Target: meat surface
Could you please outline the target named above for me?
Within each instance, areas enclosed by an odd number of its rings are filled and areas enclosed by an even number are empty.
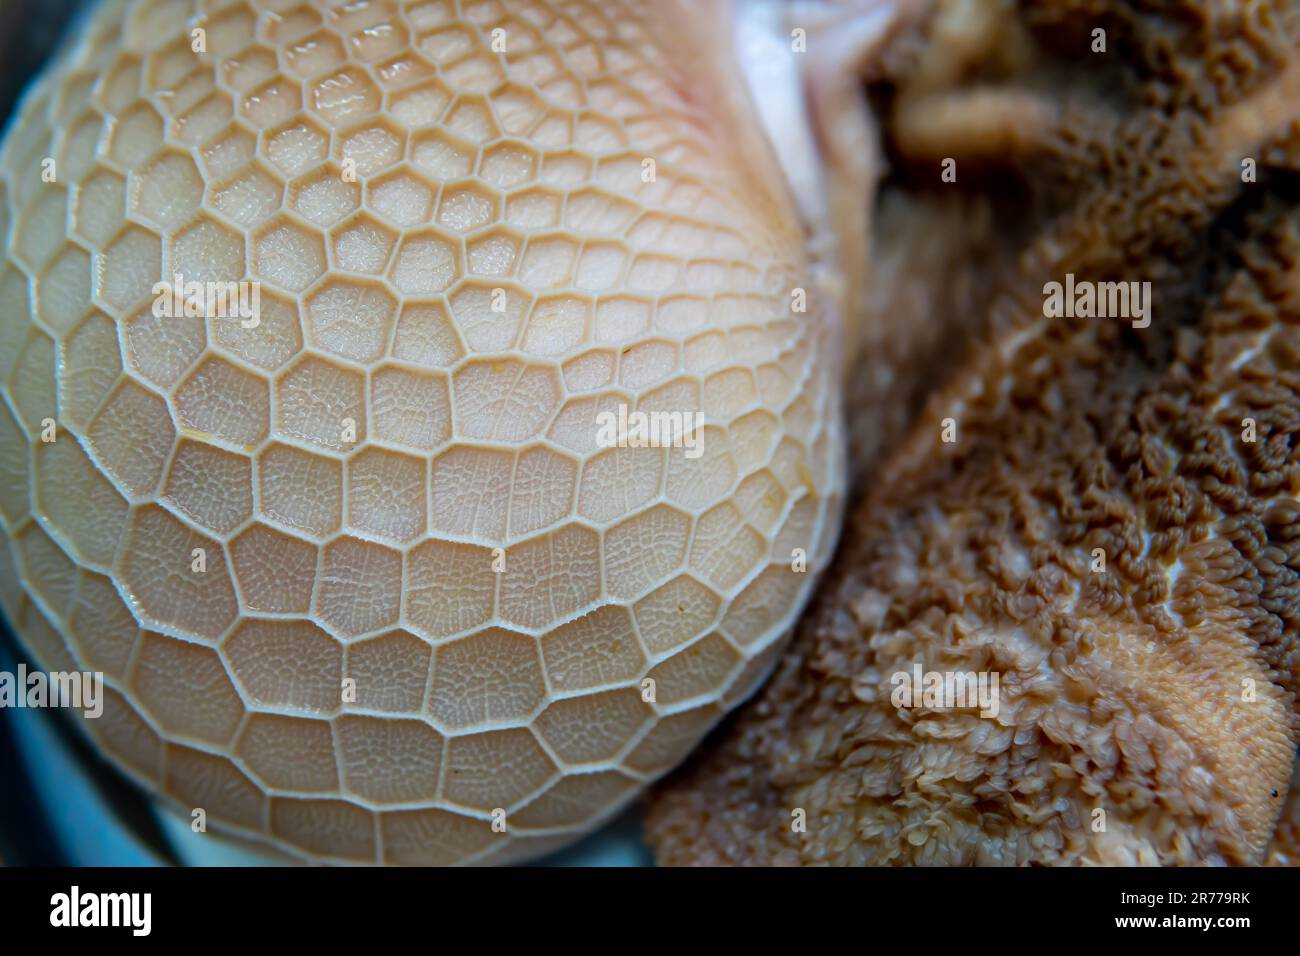
[[[870,328],[902,357],[894,382],[857,384],[849,397],[861,498],[826,581],[774,678],[684,769],[656,790],[646,828],[661,864],[1175,864],[1285,862],[1294,858],[1294,807],[1283,817],[1295,754],[1300,615],[1300,26],[1292,2],[1168,2],[1027,0],[1019,5],[940,3],[871,85],[894,173],[878,200]],[[918,672],[998,678],[996,707],[896,706],[902,677]],[[1100,318],[1053,314],[1048,285],[1075,281],[1149,291],[1149,311]],[[942,180],[946,159],[955,160],[956,183]]]

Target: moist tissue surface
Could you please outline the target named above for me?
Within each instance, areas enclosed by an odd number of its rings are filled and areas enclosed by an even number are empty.
[[[0,603],[41,666],[105,673],[105,713],[84,726],[117,764],[182,810],[302,856],[379,862],[508,862],[564,844],[674,765],[770,666],[830,544],[841,487],[835,363],[818,311],[791,313],[804,264],[803,240],[770,160],[736,145],[733,110],[704,64],[726,44],[688,29],[677,5],[598,3],[105,3],[27,100],[0,151]],[[597,414],[628,410],[704,413],[701,457],[673,448],[600,448]],[[155,285],[178,275],[186,282],[259,282],[260,319],[155,316]],[[794,549],[807,552],[810,574],[790,570]],[[506,811],[507,832],[493,832],[492,811]]]

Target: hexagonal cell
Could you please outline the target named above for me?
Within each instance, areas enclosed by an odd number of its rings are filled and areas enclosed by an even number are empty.
[[[286,217],[279,217],[252,238],[252,271],[255,276],[291,292],[302,292],[326,271],[326,255],[322,236]]]
[[[555,371],[548,367],[523,363],[515,360],[495,361],[484,360],[467,363],[453,375],[454,404],[459,431],[464,437],[504,441],[522,441],[540,436],[560,403],[561,392]]]
[[[555,767],[529,730],[519,729],[473,734],[451,738],[447,743],[444,795],[447,801],[487,813],[498,807],[510,810],[516,804],[541,788],[557,773]]]
[[[259,524],[254,524],[230,542],[230,556],[243,604],[246,609],[277,613],[305,613],[309,612],[317,565],[317,550],[314,545]]]
[[[257,15],[253,10],[242,6],[234,6],[213,14],[205,24],[207,31],[209,49],[238,51],[245,49],[257,34]]]
[[[290,205],[303,217],[316,225],[327,228],[340,222],[359,208],[361,191],[358,183],[346,181],[342,170],[331,166],[323,166],[290,185]]]
[[[434,671],[430,694],[430,713],[440,724],[460,730],[479,725],[526,721],[547,696],[536,639],[497,628],[493,628],[439,647],[435,652]]]
[[[345,787],[355,794],[378,803],[393,803],[432,800],[437,790],[443,750],[443,737],[423,721],[363,716],[344,715],[335,720]]]
[[[360,362],[374,361],[383,355],[398,304],[382,284],[333,278],[311,295],[305,302],[306,325],[311,342],[321,349],[344,358]]]
[[[191,219],[198,210],[202,201],[204,184],[198,170],[189,155],[176,151],[168,150],[152,160],[135,174],[131,195],[131,211],[139,218],[167,230],[176,229]]]
[[[175,435],[172,418],[164,402],[155,395],[129,380],[120,383],[89,425],[87,435],[100,463],[129,494],[140,496],[151,494],[156,487]]]
[[[542,288],[566,285],[572,282],[579,245],[572,237],[565,235],[551,235],[530,238],[525,251],[519,275],[522,282],[533,288]]]
[[[374,120],[359,128],[340,134],[340,160],[352,160],[359,174],[369,176],[401,161],[405,148],[405,133],[381,120]]]
[[[691,523],[688,516],[666,505],[660,504],[630,518],[607,531],[605,540],[606,586],[611,594],[624,598],[633,598],[662,581],[683,566],[691,533]]]
[[[412,164],[433,181],[440,182],[464,178],[472,174],[478,154],[478,146],[462,139],[443,129],[438,129],[418,135],[412,139]]]
[[[267,25],[267,37],[277,44],[285,45],[306,37],[320,26],[321,20],[320,13],[311,7],[304,5],[285,11],[279,11],[276,18]]]
[[[503,352],[513,347],[523,319],[532,306],[532,296],[514,286],[474,281],[462,281],[448,297],[452,316],[470,350],[481,352]]]
[[[458,25],[449,25],[420,37],[416,43],[417,48],[434,64],[448,64],[478,48],[478,38],[471,29]]]
[[[659,655],[689,642],[705,632],[715,620],[721,605],[721,599],[717,592],[707,587],[688,575],[680,575],[662,586],[636,603],[634,613],[640,634],[651,654]]]
[[[596,395],[572,398],[567,401],[557,414],[546,436],[549,440],[562,447],[581,455],[591,453],[602,447],[598,440],[601,435],[603,425],[609,421],[610,415],[616,422],[620,406],[629,404],[627,397],[617,392],[608,392]]]
[[[65,333],[86,313],[90,299],[91,259],[88,253],[70,243],[65,243],[63,249],[36,282],[36,317],[57,336]]]
[[[125,214],[126,192],[125,179],[112,171],[97,169],[78,186],[73,212],[73,232],[94,246],[102,246],[114,237],[122,226]]]
[[[282,841],[323,857],[370,863],[376,861],[375,820],[372,813],[351,803],[340,800],[308,800],[276,797],[271,799],[270,826],[272,834]]]
[[[294,121],[264,135],[266,158],[287,178],[298,176],[318,166],[326,160],[329,150],[329,134],[307,118],[299,118]]]
[[[764,469],[746,477],[732,496],[732,500],[741,510],[747,522],[765,535],[771,533],[783,514],[788,496],[785,490],[770,471]]]
[[[650,302],[632,297],[617,296],[599,299],[596,309],[595,330],[596,340],[600,342],[617,343],[626,341],[639,336],[648,328],[652,309]]]
[[[260,165],[254,164],[217,188],[212,197],[213,207],[235,222],[247,228],[257,226],[278,211],[283,201],[284,185],[268,170]]]
[[[103,712],[98,719],[86,723],[87,731],[106,752],[111,753],[150,782],[160,780],[163,749],[161,739],[126,699],[114,689],[106,686],[102,689]]]
[[[422,460],[383,449],[371,448],[360,452],[348,462],[348,491],[347,518],[349,527],[381,537],[407,542],[424,531],[426,521],[427,495],[425,485],[426,463]]]
[[[533,188],[510,194],[506,200],[504,221],[521,229],[536,230],[553,228],[559,224],[563,199],[560,194],[545,188]]]
[[[425,450],[433,450],[448,440],[451,432],[451,412],[447,378],[441,374],[386,366],[375,371],[371,379],[372,434],[383,440]]]
[[[317,601],[319,616],[322,622],[344,636],[356,636],[391,626],[397,622],[402,592],[402,559],[399,553],[369,542],[343,536],[323,548],[322,571]]]
[[[285,445],[270,445],[258,459],[258,477],[262,515],[287,526],[316,536],[325,536],[339,530],[342,522],[342,462]]]
[[[234,115],[233,105],[229,96],[221,91],[215,91],[198,102],[173,120],[176,142],[182,146],[193,147],[207,143],[215,137],[229,135],[230,123]]]
[[[213,356],[204,361],[188,377],[174,396],[178,423],[204,437],[212,436],[249,449],[266,437],[269,428],[270,400],[268,384],[264,379],[237,368],[226,360]]]
[[[681,762],[723,715],[722,709],[715,704],[708,704],[662,718],[622,762],[629,770],[646,775],[656,775],[667,771]]]
[[[403,307],[394,336],[392,352],[394,358],[426,367],[449,367],[464,354],[463,346],[447,314],[445,304],[436,302],[409,302]]]
[[[136,168],[160,149],[163,141],[163,120],[149,104],[141,102],[119,115],[116,123],[110,131],[108,154],[120,166],[130,169]]]
[[[286,52],[286,59],[290,69],[303,78],[308,78],[336,68],[347,60],[346,53],[341,42],[332,32],[321,30],[291,45]]]
[[[223,645],[222,651],[233,675],[252,705],[281,708],[310,713],[331,713],[338,710],[341,702],[343,648],[335,639],[310,621],[290,619],[277,620],[244,618]]]
[[[72,552],[83,562],[107,568],[112,566],[127,518],[127,503],[91,461],[75,437],[65,435],[61,441],[37,444],[33,488],[35,506],[72,546]],[[95,516],[95,521],[86,521],[82,516],[88,513]]]
[[[474,183],[445,186],[438,204],[437,221],[440,226],[458,233],[470,232],[495,222],[500,216],[501,200],[498,194],[484,186]]]
[[[534,722],[534,728],[540,737],[563,762],[570,766],[605,762],[614,759],[655,714],[653,708],[643,701],[639,688],[627,688],[601,693],[580,696],[550,703]]]
[[[368,216],[359,215],[338,228],[331,234],[330,241],[336,268],[352,272],[379,275],[384,272],[398,237],[396,232],[385,227]]]
[[[339,777],[334,751],[334,740],[330,722],[269,714],[251,714],[233,751],[267,786],[305,792],[334,792],[338,790]]]
[[[216,641],[237,618],[238,608],[223,550],[218,542],[194,531],[160,508],[150,505],[134,511],[123,553],[121,577],[139,616],[145,620],[176,629],[197,639]],[[203,565],[197,565],[196,548],[202,551]]]
[[[514,465],[514,454],[505,451],[468,445],[454,445],[432,462],[432,497],[431,528],[436,531],[497,541],[504,541],[508,499],[500,494],[501,489],[509,486]]]
[[[264,826],[267,798],[260,786],[254,783],[226,758],[175,744],[167,744],[166,749],[166,767],[165,790],[186,806],[202,807],[215,817],[255,831]]]
[[[492,550],[471,545],[437,540],[420,543],[408,553],[405,615],[407,623],[413,631],[433,640],[449,637],[482,625],[489,620],[493,611],[496,585]]]
[[[237,356],[269,372],[277,370],[297,354],[302,347],[301,322],[296,302],[264,289],[260,290],[260,307],[256,325],[245,328],[242,321],[222,321],[214,323],[214,339],[217,344]]]
[[[799,606],[799,600],[807,581],[807,576],[792,570],[788,564],[774,564],[765,569],[735,598],[724,619],[722,627],[723,632],[742,648],[768,643],[777,637],[791,622],[793,609]]]
[[[62,135],[60,145],[56,155],[58,172],[68,183],[77,183],[94,167],[96,157],[100,155],[100,145],[104,134],[105,126],[103,119],[97,112],[88,111],[73,123],[69,123]]]
[[[144,308],[133,315],[121,325],[123,348],[130,366],[144,378],[163,389],[171,389],[206,349],[207,338],[202,318],[155,316],[151,308]]]
[[[117,590],[111,578],[83,570],[79,576],[75,598],[70,607],[67,625],[76,641],[82,666],[103,671],[118,681],[125,682],[132,657],[142,632]]]
[[[569,776],[560,779],[548,790],[512,816],[512,821],[523,827],[549,828],[574,827],[586,823],[594,813],[608,812],[615,806],[630,799],[641,786],[637,781],[618,772],[610,771]]]
[[[540,296],[533,305],[523,338],[522,349],[529,354],[544,356],[558,356],[569,353],[590,340],[590,331],[594,306],[592,300],[574,295]]]
[[[264,129],[289,121],[302,107],[302,96],[298,84],[278,76],[266,82],[245,96],[241,104],[240,114],[255,128]]]
[[[566,387],[570,392],[579,393],[605,388],[613,383],[617,366],[617,355],[613,350],[585,351],[564,363],[562,371]]]
[[[364,71],[358,67],[347,67],[324,78],[309,84],[309,105],[327,122],[337,127],[359,119],[373,115],[379,111],[380,103],[379,92]]]
[[[596,156],[616,153],[629,147],[629,136],[615,121],[595,112],[587,112],[577,116],[574,137],[574,143],[576,147]]]
[[[462,272],[459,243],[434,231],[406,233],[397,252],[391,272],[393,284],[405,295],[433,294],[445,291]]]
[[[345,653],[345,672],[355,683],[356,699],[353,705],[362,709],[414,715],[422,709],[430,670],[431,651],[428,644],[405,631],[401,630],[348,644]]]
[[[220,65],[221,78],[225,85],[240,93],[247,94],[273,78],[279,73],[277,56],[275,52],[262,45],[249,45],[246,38],[236,49],[237,53],[224,56]]]
[[[6,453],[0,457],[0,510],[10,527],[20,526],[29,515],[31,510],[30,479],[28,460],[31,442],[22,430],[7,406],[0,405],[0,442]],[[0,549],[0,562],[5,562],[6,571],[10,570],[8,549]]]
[[[369,63],[377,63],[407,48],[410,42],[409,32],[401,22],[388,21],[371,25],[349,33],[347,40],[357,59]]]
[[[522,143],[508,141],[493,145],[485,150],[479,165],[479,175],[487,183],[502,189],[511,189],[531,183],[537,177],[540,161],[537,151]]]
[[[732,676],[741,668],[742,658],[739,652],[719,634],[712,634],[681,650],[652,669],[648,676],[655,681],[657,702],[664,706],[671,706],[698,697],[717,699],[726,688]]]
[[[136,304],[152,298],[151,290],[162,274],[162,247],[156,235],[136,226],[129,226],[102,252],[95,256],[96,295],[116,311],[124,313]]]
[[[747,576],[767,554],[767,541],[746,523],[738,509],[729,502],[723,502],[700,517],[697,522],[691,549],[690,566],[694,572],[721,589],[728,589]]]
[[[278,427],[288,434],[325,448],[345,450],[365,439],[364,376],[322,359],[309,356],[304,358],[282,375],[276,386]]]
[[[30,523],[14,536],[14,555],[32,595],[44,601],[52,613],[61,617],[65,614],[76,585],[77,567],[60,546],[38,524]],[[54,668],[76,667],[62,636],[50,622],[44,611],[33,606],[30,613],[19,611],[23,616],[13,623],[21,633],[25,624],[30,624],[39,631],[33,650],[36,659]]]
[[[666,493],[669,498],[687,508],[694,509],[706,507],[720,500],[736,481],[737,468],[728,447],[727,435],[721,429],[705,427],[697,438],[700,454],[693,459],[678,453],[669,454]]]
[[[606,522],[625,516],[659,495],[664,468],[665,449],[657,447],[629,447],[606,448],[588,460],[584,466],[578,494],[578,512],[596,522]]]
[[[25,343],[19,351],[14,367],[6,384],[6,389],[30,435],[40,434],[43,422],[56,407],[55,344],[48,336],[36,329],[28,331]]]
[[[378,64],[374,68],[381,87],[388,91],[399,90],[430,79],[435,75],[435,70],[426,60],[408,49]]]
[[[410,228],[429,221],[434,197],[433,189],[419,174],[409,168],[401,167],[368,182],[366,204],[385,222],[395,227]]]
[[[173,734],[184,735],[219,746],[225,746],[230,740],[244,712],[243,705],[219,657],[212,649],[147,632],[143,636],[131,680],[137,698],[163,729]]]
[[[567,189],[582,185],[591,179],[593,171],[593,163],[589,157],[581,153],[567,151],[556,153],[548,153],[543,157],[542,166],[539,178],[542,183]]]
[[[662,381],[680,368],[679,348],[673,343],[655,340],[648,340],[624,348],[620,355],[620,369],[619,380],[622,385],[634,389],[642,389]]]
[[[83,429],[113,388],[121,372],[116,325],[101,313],[95,312],[82,321],[69,335],[63,346],[63,360],[59,362],[59,413],[64,422]]]
[[[221,136],[204,145],[200,151],[200,159],[208,181],[219,181],[236,173],[255,160],[258,152],[256,136],[236,124],[224,130]]]
[[[245,249],[242,235],[204,216],[172,240],[169,265],[173,275],[180,274],[186,282],[228,282],[241,280],[246,273]]]
[[[59,186],[42,186],[39,195],[30,203],[22,217],[16,220],[16,227],[12,247],[14,255],[32,272],[40,272],[63,244],[66,237],[68,198],[66,190]]]
[[[635,203],[598,187],[585,187],[571,193],[565,206],[564,224],[578,232],[614,236],[623,235],[641,211],[640,207]]]
[[[467,260],[470,272],[477,275],[501,278],[513,275],[523,243],[522,237],[506,229],[495,229],[467,241]]]
[[[526,628],[549,628],[557,620],[576,612],[599,598],[601,583],[600,542],[596,532],[577,525],[568,525],[511,546],[507,552],[504,572],[500,574],[498,610],[502,620]]]
[[[631,617],[626,607],[605,605],[542,636],[541,648],[547,675],[554,691],[562,693],[585,691],[639,680],[647,661],[633,629]]]
[[[456,864],[500,840],[500,835],[493,832],[489,822],[438,809],[387,812],[380,817],[384,862],[398,865],[439,866]]]
[[[511,85],[493,95],[493,104],[504,131],[512,135],[523,135],[532,130],[534,126],[546,113],[546,105],[541,96],[531,88],[516,84]]]
[[[452,99],[452,94],[440,80],[432,79],[390,97],[389,112],[397,120],[409,129],[432,126],[438,123]]]
[[[193,520],[219,534],[227,534],[252,514],[251,462],[248,458],[184,437],[180,442],[168,471],[162,498]]]
[[[542,446],[527,449],[520,453],[510,491],[509,524],[511,538],[541,530],[561,521],[572,513],[578,465],[575,460],[564,454]]]

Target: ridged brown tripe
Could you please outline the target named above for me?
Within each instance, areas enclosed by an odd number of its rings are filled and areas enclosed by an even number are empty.
[[[983,42],[950,43],[942,26],[965,5],[942,5],[876,90],[897,172],[893,194],[928,209],[948,194],[978,194],[1022,228],[1006,229],[997,290],[978,312],[926,319],[982,330],[899,444],[866,470],[860,503],[819,597],[772,681],[687,769],[658,790],[647,829],[660,861],[669,864],[1147,864],[1251,863],[1265,861],[1288,794],[1295,752],[1300,594],[1300,32],[1294,3],[1144,3],[1043,1],[996,15],[999,5],[982,5]],[[1151,324],[1138,329],[1128,319],[1045,318],[1044,285],[1070,275],[1081,281],[1151,281]],[[921,671],[999,674],[1000,711],[894,707],[892,675]],[[1295,842],[1292,823],[1280,826],[1273,862],[1285,862]],[[957,157],[957,183],[939,181],[944,157]],[[967,267],[955,262],[931,266],[934,283]],[[900,270],[876,280],[920,284],[926,277]],[[878,231],[876,258],[890,255],[890,234]],[[1091,52],[1096,28],[1104,29],[1107,53]],[[956,441],[943,442],[943,419],[953,419]],[[877,422],[879,410],[858,407],[859,421]],[[934,64],[946,56],[961,60],[945,72]]]

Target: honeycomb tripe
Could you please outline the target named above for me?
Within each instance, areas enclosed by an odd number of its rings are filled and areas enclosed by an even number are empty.
[[[108,2],[77,27],[70,46],[28,94],[0,152],[0,602],[26,649],[42,667],[105,674],[105,714],[83,725],[111,761],[187,818],[201,808],[210,827],[307,859],[395,863],[509,862],[539,856],[608,818],[677,761],[769,671],[833,544],[843,491],[837,307],[793,188],[754,111],[717,4],[606,2]],[[602,437],[601,425],[637,419],[700,424],[657,445]]]

